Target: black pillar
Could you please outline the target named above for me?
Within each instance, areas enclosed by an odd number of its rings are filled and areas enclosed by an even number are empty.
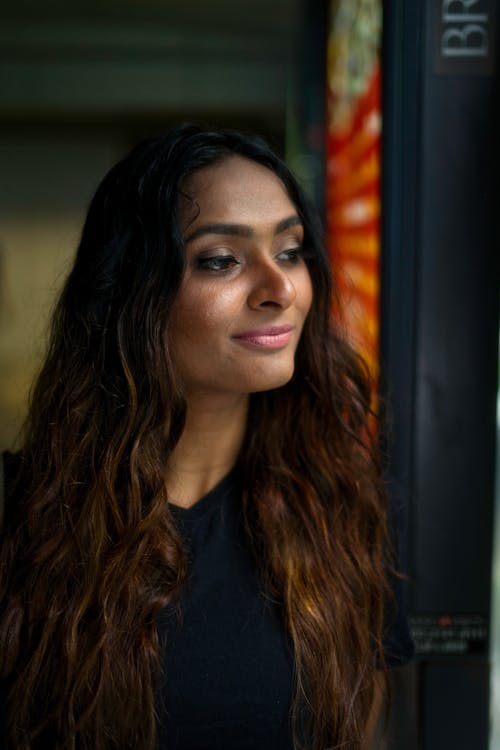
[[[399,715],[394,736],[404,737],[410,721],[416,747],[428,749],[488,750],[489,623],[494,491],[495,410],[497,381],[499,242],[500,201],[498,192],[500,127],[496,56],[498,31],[495,0],[385,0],[384,7],[383,58],[382,322],[382,374],[393,412],[392,459],[392,499],[402,518],[402,564],[410,576],[409,603],[418,659],[403,688],[415,708]]]

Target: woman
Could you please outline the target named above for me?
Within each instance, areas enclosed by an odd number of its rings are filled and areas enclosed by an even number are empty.
[[[368,427],[370,391],[364,368],[333,319],[330,275],[319,228],[303,194],[284,164],[257,138],[184,126],[138,146],[104,178],[89,208],[76,259],[55,312],[47,357],[34,389],[21,454],[6,457],[7,493],[2,561],[0,649],[6,747],[19,749],[228,748],[361,748],[380,675],[407,655],[405,626],[392,627],[389,544],[384,497],[376,451]]]

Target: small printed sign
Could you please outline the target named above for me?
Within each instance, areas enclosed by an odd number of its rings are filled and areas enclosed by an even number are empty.
[[[415,644],[415,651],[417,656],[450,656],[480,654],[486,654],[488,650],[488,619],[481,615],[444,614],[414,615],[409,616],[410,631]]]
[[[496,0],[438,0],[435,5],[436,10],[435,25],[435,73],[443,75],[493,75],[495,65],[495,42]]]

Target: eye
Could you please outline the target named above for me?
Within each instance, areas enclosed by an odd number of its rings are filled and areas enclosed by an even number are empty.
[[[300,245],[296,247],[288,248],[277,255],[277,259],[286,261],[295,265],[301,261],[304,256],[303,249]]]
[[[233,255],[217,255],[213,256],[204,256],[196,258],[196,268],[199,270],[216,272],[220,272],[228,270],[234,266],[239,264],[239,262]]]

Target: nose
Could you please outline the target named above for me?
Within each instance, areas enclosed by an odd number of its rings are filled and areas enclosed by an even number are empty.
[[[251,289],[248,298],[248,305],[253,309],[272,307],[283,309],[287,308],[292,304],[296,297],[296,289],[293,283],[285,271],[270,260],[261,262],[256,270]]]

